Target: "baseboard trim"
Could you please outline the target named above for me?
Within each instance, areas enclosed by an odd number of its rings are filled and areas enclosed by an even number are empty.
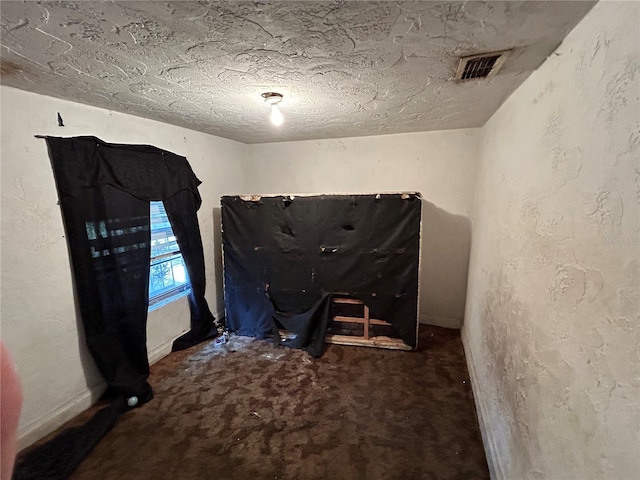
[[[148,359],[150,366],[156,363],[171,353],[172,349],[173,342],[182,335],[189,330],[185,330],[177,335],[175,338],[172,338],[164,342],[149,352],[148,353]]]
[[[65,423],[89,408],[97,401],[104,392],[106,388],[105,382],[101,381],[65,402],[57,408],[32,422],[23,429],[25,430],[18,435],[18,449],[21,450],[31,445],[57,429]]]
[[[18,434],[18,449],[21,450],[28,447],[57,429],[65,423],[86,410],[96,403],[105,390],[106,386],[105,382],[101,381],[72,398],[50,412],[35,420],[25,427],[22,432]],[[151,350],[148,354],[149,364],[151,365],[156,363],[171,353],[173,342],[188,330],[185,330]],[[225,313],[218,312],[217,318],[223,317]]]
[[[484,395],[478,378],[472,353],[466,338],[466,331],[462,328],[461,335],[467,367],[469,374],[481,433],[490,476],[492,480],[501,480],[506,479],[504,467],[500,457],[496,442],[490,425],[487,423],[488,413]]]
[[[460,329],[462,325],[462,319],[453,318],[447,317],[441,317],[433,316],[425,315],[427,316],[420,317],[419,320],[420,323],[432,325],[447,328],[456,329]]]

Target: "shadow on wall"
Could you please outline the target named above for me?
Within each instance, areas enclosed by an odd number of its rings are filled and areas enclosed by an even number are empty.
[[[460,328],[464,317],[471,239],[471,224],[467,217],[451,214],[423,199],[422,212],[422,233],[421,246],[422,252],[420,278],[420,298],[419,313],[421,322],[452,328]]]
[[[223,277],[222,244],[221,217],[221,207],[213,208],[212,214],[213,220],[213,232],[214,254],[215,281],[216,303],[219,312],[214,313],[218,318],[219,314],[224,314],[223,308],[224,304]]]

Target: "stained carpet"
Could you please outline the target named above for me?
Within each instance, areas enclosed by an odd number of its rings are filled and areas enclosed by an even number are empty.
[[[153,366],[150,380],[156,397],[149,403],[122,415],[118,424],[96,447],[71,478],[75,480],[136,479],[288,479],[295,480],[336,479],[438,479],[485,479],[489,477],[462,347],[458,331],[423,325],[420,331],[418,352],[405,352],[359,347],[330,345],[318,360],[305,352],[233,335],[227,344],[218,348],[211,342],[173,354]],[[85,420],[95,408],[66,425]]]

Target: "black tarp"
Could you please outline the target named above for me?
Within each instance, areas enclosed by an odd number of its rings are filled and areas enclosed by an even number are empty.
[[[370,307],[372,317],[391,322],[393,335],[412,347],[416,347],[417,304],[421,209],[420,195],[401,194],[287,196],[221,197],[222,210],[226,322],[229,329],[240,334],[263,338],[270,335],[275,311],[299,314],[309,311],[325,294],[342,293],[358,299]]]
[[[281,344],[293,348],[305,349],[308,353],[316,357],[322,354],[324,340],[330,316],[331,300],[331,294],[326,294],[309,309],[300,313],[293,313],[281,312],[274,308],[272,316],[272,331],[277,344]],[[282,339],[280,335],[281,330],[286,330],[291,337]]]
[[[70,430],[31,453],[16,469],[15,478],[66,478],[88,451],[114,424],[119,414],[129,408],[126,399],[136,397],[130,406],[140,406],[153,398],[153,392],[147,381],[149,370],[146,341],[150,256],[150,201],[163,201],[187,269],[191,288],[189,299],[191,314],[191,330],[174,342],[173,349],[178,351],[217,335],[213,317],[204,298],[205,286],[204,255],[196,213],[202,201],[197,188],[201,183],[194,174],[186,158],[152,146],[111,144],[89,136],[69,138],[46,137],[60,201],[74,275],[75,289],[88,348],[108,386],[107,395],[116,399],[114,403],[100,412],[86,425]]]

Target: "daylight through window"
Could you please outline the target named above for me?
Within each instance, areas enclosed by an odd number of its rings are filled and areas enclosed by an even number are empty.
[[[150,202],[151,228],[151,254],[149,288],[149,311],[161,306],[189,293],[190,287],[186,268],[175,236],[172,229],[162,201]]]

